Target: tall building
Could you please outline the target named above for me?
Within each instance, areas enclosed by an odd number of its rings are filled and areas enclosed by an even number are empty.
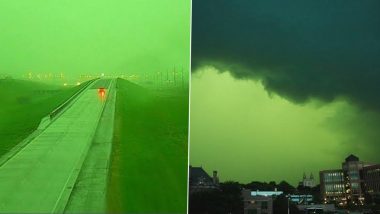
[[[346,200],[345,196],[344,179],[344,175],[343,170],[339,169],[334,169],[336,170],[328,170],[320,171],[320,184],[321,194],[324,201],[326,203],[334,202],[339,203],[342,205],[345,204],[345,200]]]
[[[364,192],[362,189],[362,180],[360,174],[361,171],[365,165],[364,162],[360,161],[359,158],[354,155],[350,154],[345,160],[346,161],[342,163],[342,167],[344,175],[345,192],[346,194],[347,203],[362,204],[364,203]]]
[[[351,154],[345,160],[342,164],[342,169],[328,170],[320,171],[321,194],[326,204],[327,203],[335,202],[343,206],[348,205],[363,205],[365,201],[365,195],[379,196],[380,180],[380,165],[369,164],[359,160],[359,158]]]

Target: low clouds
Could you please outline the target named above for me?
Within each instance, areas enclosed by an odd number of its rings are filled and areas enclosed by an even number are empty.
[[[193,71],[204,65],[212,65],[222,70],[229,70],[235,78],[260,78],[268,91],[274,92],[295,102],[302,103],[314,97],[328,102],[342,96],[364,108],[380,110],[380,43],[380,1],[374,0],[361,1],[353,0],[285,0],[281,1],[265,0],[193,0],[193,6],[192,55]]]

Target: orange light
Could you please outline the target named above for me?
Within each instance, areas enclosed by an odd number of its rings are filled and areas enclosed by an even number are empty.
[[[98,93],[101,99],[104,99],[106,93],[106,89],[104,88],[99,88],[98,91]]]

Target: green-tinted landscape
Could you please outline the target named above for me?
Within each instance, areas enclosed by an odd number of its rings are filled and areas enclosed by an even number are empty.
[[[187,177],[187,144],[188,122],[188,91],[179,89],[171,91],[155,91],[149,90],[127,81],[119,79],[117,83],[117,95],[114,142],[113,147],[111,169],[108,192],[108,212],[119,213],[186,213]]]
[[[179,87],[175,89],[148,89],[122,79],[117,80],[117,96],[114,139],[109,180],[107,205],[109,212],[147,213],[185,213],[187,198],[187,164],[188,107],[188,87]],[[2,99],[0,111],[0,135],[1,139],[0,156],[7,152],[24,139],[37,128],[41,120],[45,116],[75,93],[81,87],[64,87],[29,81],[10,79],[2,79],[0,83],[0,95]]]
[[[190,57],[190,33],[191,1],[163,0],[134,0],[130,1],[120,0],[108,1],[98,0],[56,1],[33,0],[0,1],[0,78],[10,78],[59,84],[63,86],[75,85],[96,77],[107,78],[121,78],[132,81],[142,87],[119,79],[116,108],[115,135],[108,195],[108,209],[119,213],[131,212],[150,213],[186,213],[187,166],[188,96]],[[0,128],[0,149],[3,154],[31,133],[38,125],[41,119],[76,90],[74,88],[44,85],[39,83],[28,83],[27,86],[7,85],[1,86]],[[25,88],[19,92],[14,88]],[[9,97],[8,101],[1,97]]]
[[[8,79],[2,79],[0,82],[0,96],[1,100],[0,117],[0,157],[25,138],[37,128],[42,118],[47,115],[76,92],[81,87],[62,87],[54,85],[49,85],[37,82]]]
[[[189,67],[190,51],[190,1],[166,0],[134,0],[130,1],[120,0],[107,1],[101,0],[53,1],[37,0],[21,0],[19,1],[0,1],[0,45],[0,77],[4,74],[16,77],[30,77],[37,80],[39,75],[43,80],[45,75],[64,76],[64,80],[58,79],[63,85],[63,81],[75,84],[78,77],[84,75],[98,76],[102,73],[113,76],[122,74],[139,76],[140,80],[147,76],[151,77],[158,72]],[[185,75],[187,81],[189,75]]]

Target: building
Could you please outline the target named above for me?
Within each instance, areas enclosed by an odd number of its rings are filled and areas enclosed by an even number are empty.
[[[379,195],[380,175],[380,165],[372,164],[361,161],[356,156],[351,154],[345,160],[342,164],[342,169],[328,170],[320,171],[321,194],[326,204],[327,203],[336,203],[343,206],[350,204],[351,205],[363,205],[365,200],[365,195],[370,195],[375,196]]]
[[[219,187],[219,180],[217,175],[217,171],[213,171],[213,177],[210,177],[205,170],[201,167],[194,167],[190,166],[189,171],[189,185],[190,193],[201,191],[206,191],[216,189],[220,188]]]
[[[313,201],[313,195],[297,194],[291,194],[293,195],[289,195],[289,197],[290,201],[291,201],[296,204],[311,204]]]
[[[363,162],[359,160],[359,158],[354,155],[350,154],[345,160],[346,161],[342,163],[343,175],[344,173],[345,194],[347,202],[348,203],[359,204],[357,203],[363,204],[364,202],[364,192],[362,189],[362,180],[360,175],[361,171],[366,164]]]
[[[297,205],[298,210],[303,212],[306,213],[334,213],[336,212],[336,208],[334,204],[310,204],[308,205]]]
[[[363,167],[363,169],[361,175],[363,179],[363,184],[362,186],[365,192],[371,199],[380,198],[380,164],[376,164],[376,165],[367,166]]]
[[[244,214],[272,214],[273,212],[273,201],[276,196],[283,194],[283,192],[281,191],[253,191],[245,189],[242,192],[244,203]]]
[[[346,199],[345,196],[344,179],[344,175],[343,170],[339,169],[334,169],[336,170],[328,170],[320,171],[320,182],[321,194],[323,199],[325,203],[335,202],[344,204]]]
[[[303,175],[303,179],[300,183],[299,181],[299,185],[303,186],[304,187],[308,187],[313,188],[315,186],[315,182],[313,174],[311,173],[309,178],[307,177],[305,173]]]

